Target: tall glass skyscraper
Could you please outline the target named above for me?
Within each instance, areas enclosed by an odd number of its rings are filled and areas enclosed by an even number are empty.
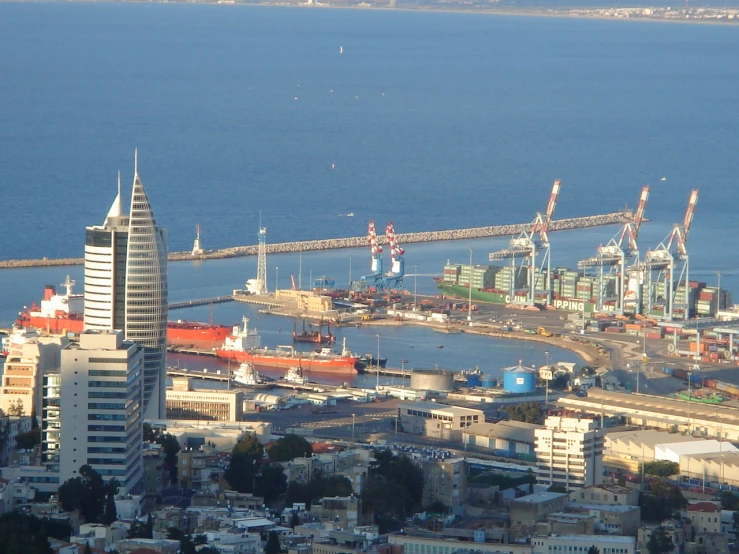
[[[167,258],[167,231],[158,226],[139,175],[136,160],[130,211],[129,215],[123,215],[119,178],[118,194],[102,226],[87,227],[85,251],[84,317],[85,329],[118,329],[124,332],[125,340],[135,342],[144,347],[144,417],[151,419],[165,418],[166,368],[166,334],[168,309]]]

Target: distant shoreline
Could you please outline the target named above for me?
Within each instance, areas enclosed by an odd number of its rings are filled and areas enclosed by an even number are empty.
[[[435,7],[404,5],[397,7],[370,5],[346,5],[322,4],[310,6],[303,3],[274,3],[270,2],[246,3],[226,1],[222,2],[214,2],[202,0],[186,1],[108,0],[65,0],[65,3],[118,3],[203,5],[222,6],[321,9],[356,10],[365,11],[390,11],[432,13],[448,13],[529,17],[541,17],[569,19],[609,21],[661,22],[687,24],[728,25],[739,25],[739,6],[732,8],[699,8],[716,13],[731,13],[735,15],[733,19],[669,17],[651,16],[611,16],[600,13],[574,13],[568,10],[577,10],[583,12],[631,10],[662,10],[666,8],[651,6],[636,7],[630,6],[604,7],[600,6],[539,10],[475,7],[466,8],[461,6],[447,7]],[[61,2],[52,0],[0,0],[0,3],[41,4]],[[682,10],[672,10],[671,13],[679,14]]]

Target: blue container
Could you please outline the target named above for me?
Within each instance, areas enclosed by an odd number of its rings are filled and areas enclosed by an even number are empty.
[[[468,387],[480,387],[482,382],[482,378],[480,374],[468,374],[466,377],[466,383]]]
[[[493,377],[488,375],[484,375],[481,379],[481,384],[483,388],[495,388],[497,383],[497,380]]]
[[[520,365],[504,370],[503,381],[504,391],[511,393],[522,394],[535,392],[536,386],[536,373],[534,369],[530,368],[526,368]]]

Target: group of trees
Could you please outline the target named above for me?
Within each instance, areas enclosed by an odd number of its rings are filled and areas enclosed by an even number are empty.
[[[497,472],[486,471],[470,478],[470,482],[490,486],[498,486],[501,491],[528,484],[531,492],[533,492],[533,486],[536,482],[536,476],[530,469],[526,474],[519,477],[512,477],[506,474]]]
[[[225,477],[231,488],[239,492],[255,494],[264,497],[266,503],[272,502],[287,490],[287,480],[280,466],[270,465],[269,461],[264,459],[264,448],[260,441],[254,435],[247,435],[234,446],[229,465],[225,473]],[[283,456],[286,449],[280,446],[276,452]],[[288,438],[277,440],[277,443]]]
[[[421,508],[424,482],[423,471],[405,455],[396,456],[389,450],[375,452],[375,459],[370,465],[364,492],[362,497],[364,511],[373,514],[374,518],[380,529],[380,533],[385,533],[397,527],[397,522],[402,520]]]
[[[649,481],[647,489],[641,493],[639,504],[640,502],[642,517],[645,521],[658,522],[663,520],[672,518],[674,514],[686,506],[687,502],[678,486],[663,479],[654,478]]]
[[[153,539],[153,522],[151,514],[150,512],[145,523],[134,519],[130,526],[127,535],[128,539],[142,538],[149,539]]]
[[[353,490],[351,482],[345,476],[330,476],[326,477],[319,473],[310,478],[312,479],[306,483],[291,482],[288,487],[285,502],[289,507],[295,503],[304,503],[309,511],[313,500],[329,496],[340,496],[344,497],[352,494]]]
[[[186,534],[178,528],[174,527],[167,528],[167,539],[179,541],[180,545],[179,554],[220,554],[219,550],[213,547],[204,547],[197,549],[196,547],[207,544],[207,536],[202,534],[193,536],[189,534]]]
[[[544,417],[544,413],[539,403],[535,402],[526,402],[528,403],[515,404],[505,409],[511,420],[519,421],[529,423],[541,423]]]
[[[0,516],[0,554],[53,554],[47,538],[51,537],[61,540],[69,540],[72,530],[68,524],[47,519],[41,519],[32,515],[22,514],[18,512],[10,512]]]
[[[644,464],[644,473],[650,475],[661,477],[669,477],[679,473],[679,465],[678,463],[665,460],[656,460],[658,461],[648,462]]]
[[[148,423],[144,423],[143,428],[143,441],[154,443],[161,445],[164,456],[164,467],[168,470],[170,478],[170,482],[177,483],[178,461],[178,454],[180,450],[180,445],[176,438],[172,434],[161,432],[160,430],[152,428]]]
[[[673,552],[675,548],[673,540],[667,533],[666,529],[659,525],[652,533],[646,545],[649,554],[665,554]]]
[[[88,465],[83,465],[79,470],[79,476],[67,480],[60,486],[58,491],[59,499],[64,509],[68,511],[78,510],[86,522],[109,524],[117,520],[117,513],[114,500],[119,484],[116,479],[112,479],[106,484],[99,473]]]

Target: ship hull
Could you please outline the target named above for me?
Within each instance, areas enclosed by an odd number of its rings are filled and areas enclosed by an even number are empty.
[[[552,300],[552,306],[556,309],[566,311],[592,313],[596,311],[596,304],[578,299],[559,298]],[[473,288],[471,295],[473,301],[486,302],[498,304],[513,304],[522,303],[515,300],[511,301],[510,295],[505,293],[478,289]],[[437,281],[437,288],[448,296],[467,300],[470,296],[470,291],[468,287],[452,283]],[[525,301],[525,296],[520,298]]]
[[[251,363],[257,369],[287,369],[300,365],[304,371],[332,373],[357,373],[355,366],[358,358],[341,356],[333,358],[315,358],[295,356],[283,356],[218,349],[216,349],[216,356],[228,360]]]
[[[222,344],[227,336],[232,332],[232,328],[227,326],[190,323],[169,322],[167,329],[167,344],[174,346],[182,346],[211,349]],[[21,327],[30,327],[56,334],[74,333],[79,335],[84,329],[84,322],[82,318],[56,318],[36,316],[25,314],[16,321]]]

